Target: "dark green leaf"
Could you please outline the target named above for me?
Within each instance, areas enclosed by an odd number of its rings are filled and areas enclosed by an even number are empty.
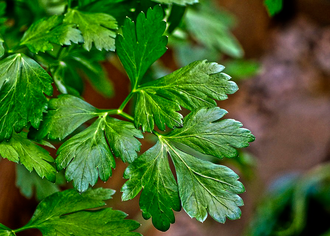
[[[55,182],[56,176],[56,171],[54,167],[50,163],[54,161],[53,159],[46,150],[36,144],[32,141],[27,138],[25,133],[18,134],[14,133],[12,137],[8,142],[4,141],[0,143],[0,156],[14,162],[23,164],[29,172],[32,172],[34,169],[40,177],[45,178],[51,182]]]
[[[163,35],[166,27],[166,23],[163,20],[164,15],[161,6],[157,6],[152,9],[149,9],[146,16],[142,11],[137,17],[136,24],[129,18],[125,21],[122,31],[122,35],[118,35],[116,42],[116,50],[119,57],[131,81],[133,89],[136,88],[139,82],[149,67],[166,52],[167,37]]]
[[[43,112],[47,110],[48,102],[44,94],[48,95],[52,95],[52,79],[44,69],[36,62],[23,54],[14,54],[0,61],[0,101],[1,105],[0,110],[0,142],[5,139],[9,139],[14,131],[19,132],[29,123],[35,128],[38,128],[43,116]]]
[[[81,194],[72,189],[61,192],[58,192],[44,199],[38,206],[32,218],[26,226],[21,229],[35,228],[40,230],[44,236],[51,236],[88,235],[97,235],[104,236],[108,235],[119,236],[137,236],[141,234],[130,231],[137,229],[139,227],[139,223],[131,220],[125,220],[126,214],[122,212],[113,210],[109,208],[104,208],[92,211],[88,211],[87,209],[103,207],[105,205],[104,201],[110,199],[114,192],[113,190],[100,188],[98,189],[90,190]]]
[[[187,27],[189,31],[192,35],[199,43],[204,45],[210,48],[215,48],[233,57],[243,57],[243,50],[238,42],[234,36],[230,33],[229,28],[225,21],[221,17],[217,16],[220,15],[219,11],[210,10],[206,8],[202,8],[202,9],[198,11],[193,9],[188,9],[186,16],[186,21]]]
[[[227,99],[227,94],[231,94],[237,91],[238,87],[234,82],[230,81],[230,77],[226,74],[220,72],[225,68],[217,63],[209,63],[205,61],[196,61],[162,78],[142,85],[137,91],[138,95],[137,100],[137,104],[135,110],[135,123],[137,127],[142,126],[142,131],[152,131],[154,127],[154,121],[160,130],[164,130],[166,125],[171,128],[182,126],[182,116],[175,111],[180,110],[180,106],[192,110],[201,107],[213,107],[217,105],[214,99],[219,100]]]
[[[64,17],[55,15],[48,18],[44,18],[39,20],[30,26],[30,27],[25,33],[21,41],[21,45],[26,45],[32,52],[37,53],[40,51],[44,52],[48,50],[53,50],[53,46],[51,43],[62,45],[71,45],[71,43],[82,43],[83,39],[79,30],[75,28],[75,24],[62,24],[63,18]]]
[[[170,223],[174,223],[175,221],[174,215],[172,209],[178,211],[181,209],[180,201],[179,199],[177,185],[170,169],[167,157],[166,147],[159,142],[137,159],[126,169],[124,177],[130,179],[123,185],[122,190],[123,193],[122,198],[124,202],[133,198],[143,189],[140,199],[140,206],[142,210],[144,218],[148,219],[153,216],[152,221],[156,228],[165,231],[170,227]]]
[[[43,138],[47,136],[52,139],[63,139],[69,135],[81,125],[85,122],[99,115],[97,109],[91,105],[81,99],[71,95],[63,95],[56,98],[50,100],[48,113],[45,115],[44,120],[41,124],[40,128],[34,136],[32,137],[38,140]]]
[[[211,155],[215,157],[221,158],[225,157],[229,158],[236,157],[238,153],[236,148],[243,148],[249,146],[249,142],[254,141],[254,137],[249,130],[240,127],[243,125],[239,122],[232,119],[219,120],[227,113],[226,111],[217,107],[208,109],[204,108],[192,112],[184,118],[184,127],[175,129],[167,135],[165,136],[167,140],[184,144],[204,154]]]
[[[74,136],[63,144],[58,150],[58,156],[56,160],[56,164],[59,171],[66,168],[65,176],[68,181],[73,180],[74,187],[80,192],[86,191],[90,185],[95,185],[100,175],[101,180],[106,181],[111,176],[112,172],[111,168],[115,168],[115,160],[107,143],[104,132],[104,118],[100,118],[86,129],[80,133]]]
[[[273,16],[281,11],[283,6],[283,0],[264,0],[264,5],[265,5],[270,16]]]
[[[84,12],[77,10],[71,9],[67,14],[66,12],[63,22],[71,24],[76,24],[83,36],[84,40],[84,48],[88,51],[90,51],[92,47],[92,43],[94,43],[95,47],[99,50],[105,49],[107,51],[115,51],[115,40],[116,34],[114,30],[117,30],[118,27],[115,18],[107,14],[103,13],[92,13]]]
[[[31,198],[35,191],[36,198],[39,202],[40,201],[45,198],[54,193],[60,191],[59,187],[57,183],[62,184],[64,183],[64,176],[62,176],[58,173],[56,177],[56,183],[52,183],[45,179],[40,178],[34,171],[30,173],[24,167],[20,165],[16,165],[16,185],[20,190],[21,194],[28,198]]]
[[[139,130],[137,130],[131,122],[122,121],[114,118],[107,117],[105,124],[105,134],[109,144],[115,156],[119,157],[125,162],[132,163],[137,157],[137,151],[140,151],[141,144],[135,137],[139,138],[143,138],[142,132]]]

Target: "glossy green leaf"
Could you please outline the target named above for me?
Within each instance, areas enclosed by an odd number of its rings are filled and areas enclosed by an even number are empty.
[[[116,20],[110,15],[103,13],[91,13],[80,11],[75,9],[71,9],[67,14],[66,12],[63,22],[70,24],[74,24],[78,27],[82,34],[84,41],[83,47],[88,51],[90,51],[92,47],[92,43],[94,43],[95,47],[99,50],[105,49],[107,51],[115,51],[115,39],[116,35],[115,31],[118,28]]]
[[[98,116],[98,110],[94,107],[81,99],[71,95],[62,95],[57,98],[50,100],[49,105],[49,109],[47,113],[44,118],[44,121],[41,123],[40,128],[32,137],[38,140],[47,137],[53,139],[63,139],[69,135],[81,125],[87,121],[93,118]]]
[[[136,88],[144,74],[150,66],[166,52],[167,37],[163,35],[167,24],[163,20],[164,16],[162,6],[156,6],[152,9],[149,9],[146,15],[142,12],[137,16],[136,24],[129,18],[125,20],[122,30],[122,34],[117,36],[116,43],[116,52],[125,69],[132,84],[132,88]]]
[[[166,139],[186,145],[204,154],[211,155],[215,157],[221,158],[225,157],[229,158],[236,157],[238,153],[236,149],[239,148],[243,148],[249,146],[249,142],[254,141],[254,137],[249,130],[240,127],[243,125],[239,122],[232,119],[219,120],[228,112],[218,107],[208,109],[204,108],[192,112],[185,117],[183,127],[175,129],[167,135],[165,135]]]
[[[108,117],[106,119],[104,131],[110,147],[113,152],[115,156],[119,157],[125,162],[132,163],[137,157],[137,153],[140,149],[141,143],[135,138],[143,138],[142,132],[134,127],[133,123],[120,120]]]
[[[115,166],[115,160],[107,143],[105,135],[103,131],[104,129],[104,119],[100,118],[91,125],[88,128],[74,136],[63,144],[58,150],[58,156],[56,160],[56,164],[59,171],[66,168],[65,175],[66,179],[69,181],[73,180],[74,187],[80,192],[86,191],[90,185],[95,185],[98,179],[98,175],[104,181],[108,180],[112,173],[112,170]]]
[[[48,106],[48,101],[45,95],[52,95],[52,79],[44,69],[36,62],[23,54],[15,54],[0,60],[0,101],[1,105],[0,110],[0,142],[5,139],[9,139],[14,131],[19,132],[29,123],[35,128],[38,128],[43,116],[43,112],[45,112]]]
[[[175,223],[175,218],[172,209],[178,212],[181,208],[177,185],[169,166],[166,147],[160,142],[159,142],[132,163],[125,171],[124,177],[129,179],[123,186],[121,191],[123,191],[122,200],[126,201],[133,198],[143,189],[140,199],[140,206],[143,213],[143,216],[146,220],[153,216],[152,221],[155,227],[165,232],[170,227],[170,223]]]
[[[23,133],[17,134],[14,133],[12,137],[8,142],[4,141],[0,143],[0,156],[14,162],[23,164],[27,170],[31,172],[35,170],[38,175],[42,178],[46,177],[45,178],[51,182],[55,182],[56,176],[56,171],[54,167],[50,164],[54,161],[53,159],[46,150],[39,146],[31,140],[27,139],[26,133],[21,132]]]
[[[12,231],[11,229],[7,227],[2,224],[0,224],[0,236],[13,236],[17,235],[13,232]]]
[[[103,208],[99,209],[99,207],[106,206],[104,201],[111,198],[115,191],[110,189],[104,189],[100,188],[98,189],[90,190],[81,194],[72,189],[61,192],[58,192],[44,199],[38,206],[33,216],[26,226],[21,228],[22,230],[31,228],[35,228],[40,230],[44,236],[51,236],[88,235],[97,235],[104,236],[108,235],[119,236],[136,236],[141,235],[131,231],[136,229],[139,227],[139,223],[131,220],[125,220],[126,214],[120,211],[116,211],[109,208]],[[98,210],[89,210],[87,209],[98,208]]]
[[[227,94],[232,94],[237,91],[238,87],[234,82],[230,81],[230,76],[222,72],[224,67],[216,63],[209,63],[205,61],[196,61],[162,78],[142,85],[137,91],[137,101],[135,111],[135,123],[137,127],[142,126],[142,131],[152,131],[155,123],[159,129],[164,130],[166,125],[170,128],[178,127],[182,126],[182,116],[175,111],[180,110],[180,106],[192,110],[201,107],[212,107],[216,106],[215,100],[223,100],[228,98]]]
[[[71,43],[82,43],[83,39],[79,30],[75,28],[75,24],[62,24],[63,18],[62,16],[55,15],[48,18],[44,18],[39,20],[30,26],[30,27],[25,33],[21,41],[21,45],[25,45],[34,53],[38,53],[39,51],[44,52],[48,50],[53,50],[53,46],[52,43],[62,45],[71,45]]]
[[[169,151],[176,169],[179,193],[183,208],[191,218],[195,218],[202,223],[207,218],[208,212],[212,218],[221,223],[224,223],[227,217],[232,220],[239,219],[241,214],[239,206],[243,206],[243,200],[236,194],[243,193],[245,190],[243,184],[238,181],[239,176],[227,167],[214,164],[210,162],[198,159],[180,150],[169,144]]]

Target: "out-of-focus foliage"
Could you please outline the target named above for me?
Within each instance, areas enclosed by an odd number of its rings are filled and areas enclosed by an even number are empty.
[[[327,220],[330,216],[330,164],[326,164],[315,168],[303,175],[296,173],[283,176],[275,182],[258,207],[256,214],[246,234],[248,236],[270,236],[274,235],[283,236],[326,236],[330,235],[330,226]]]
[[[283,6],[283,0],[266,0],[264,1],[264,5],[265,5],[268,12],[270,16],[274,16],[276,14],[280,12]]]

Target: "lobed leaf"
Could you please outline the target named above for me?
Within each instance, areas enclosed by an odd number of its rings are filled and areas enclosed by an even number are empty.
[[[224,67],[216,63],[209,63],[205,61],[196,61],[162,78],[142,85],[136,92],[138,94],[135,111],[135,125],[138,127],[142,126],[142,130],[150,132],[154,129],[154,122],[160,130],[165,130],[165,124],[170,128],[178,127],[182,126],[182,116],[175,111],[180,110],[180,106],[192,110],[202,107],[213,107],[217,105],[214,99],[219,100],[227,99],[227,94],[232,94],[238,90],[237,86],[234,81],[230,81],[230,76],[222,72]]]
[[[90,51],[92,47],[93,42],[96,48],[96,49],[100,50],[104,49],[107,51],[115,51],[115,42],[116,34],[114,30],[117,30],[118,28],[116,20],[110,15],[103,13],[92,13],[80,11],[75,9],[71,9],[67,14],[66,12],[63,22],[70,24],[74,24],[78,27],[82,34],[84,41],[83,47],[88,51]]]
[[[25,45],[34,53],[43,52],[54,49],[52,43],[62,45],[71,45],[71,43],[76,43],[74,44],[82,43],[83,39],[79,30],[75,28],[75,24],[62,24],[63,20],[63,16],[54,15],[48,18],[43,18],[39,20],[32,24],[22,37],[20,45]]]
[[[40,128],[36,133],[31,136],[38,140],[39,140],[47,136],[52,139],[63,139],[69,135],[81,125],[87,121],[99,115],[98,110],[94,107],[81,99],[71,95],[62,95],[57,98],[50,100],[49,105],[49,109],[47,113],[44,118],[44,121],[41,123]]]
[[[44,94],[49,96],[52,95],[53,89],[51,83],[52,83],[52,79],[44,69],[36,62],[23,54],[15,54],[0,60],[0,101],[1,105],[0,110],[0,142],[11,137],[14,130],[19,133],[29,122],[34,128],[38,128],[44,112],[47,110],[48,105],[48,101]]]
[[[146,15],[142,12],[137,16],[136,25],[131,19],[127,18],[123,26],[121,35],[119,34],[116,40],[116,52],[125,69],[132,84],[133,89],[137,86],[149,67],[166,52],[167,37],[163,35],[167,24],[163,20],[164,16],[162,6],[156,6],[152,9],[149,9]]]
[[[125,220],[126,214],[120,211],[116,211],[109,208],[104,208],[91,211],[87,209],[103,207],[105,205],[104,201],[110,199],[115,191],[110,189],[106,189],[98,188],[81,194],[72,189],[61,192],[58,192],[44,199],[38,206],[31,220],[23,227],[21,229],[35,228],[40,230],[44,236],[54,236],[59,235],[63,236],[76,235],[110,235],[117,236],[121,235],[128,236],[137,236],[141,234],[130,231],[137,229],[140,224],[132,220]]]
[[[26,134],[22,133],[18,134],[14,133],[12,137],[8,142],[4,141],[0,143],[0,156],[16,163],[20,163],[24,165],[27,170],[31,172],[35,170],[38,175],[42,178],[46,177],[45,178],[51,182],[55,182],[56,176],[56,171],[54,167],[50,163],[54,162],[53,158],[49,154],[46,150],[39,146],[31,140],[27,139]]]

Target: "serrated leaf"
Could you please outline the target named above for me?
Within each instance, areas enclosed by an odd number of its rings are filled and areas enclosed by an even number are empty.
[[[187,5],[194,4],[199,2],[199,0],[153,0],[153,1],[166,4],[171,4],[175,3],[173,4],[183,5]]]
[[[125,162],[132,163],[137,157],[137,153],[140,149],[141,143],[135,138],[143,138],[142,132],[134,127],[133,123],[120,120],[108,117],[107,116],[105,124],[105,134],[109,144],[115,156],[119,157]]]
[[[178,212],[181,208],[178,192],[177,185],[170,169],[165,146],[164,146],[159,142],[132,163],[125,171],[124,177],[129,179],[123,186],[121,191],[123,192],[122,198],[123,202],[132,199],[143,189],[140,199],[140,206],[142,210],[144,219],[148,219],[153,216],[152,221],[156,228],[165,231],[170,227],[170,224],[175,222],[174,215],[172,209]]]
[[[227,94],[232,94],[237,91],[238,87],[233,81],[229,81],[231,77],[221,71],[225,68],[217,63],[209,63],[205,61],[196,61],[162,78],[142,85],[137,91],[137,103],[135,111],[135,124],[137,127],[142,126],[142,131],[152,131],[155,123],[159,129],[164,130],[166,125],[171,128],[182,126],[182,116],[177,112],[181,106],[190,110],[196,109],[200,107],[213,107],[217,105],[214,99],[219,100],[227,99]]]
[[[104,181],[108,180],[112,173],[112,170],[115,166],[115,160],[107,143],[104,132],[104,118],[100,118],[93,123],[93,124],[83,131],[74,136],[64,143],[58,150],[58,156],[56,160],[57,169],[60,170],[66,168],[65,175],[66,179],[69,181],[73,180],[74,187],[80,192],[86,191],[90,185],[95,185],[98,179],[98,175]]]
[[[113,190],[100,188],[98,189],[90,190],[81,194],[72,189],[61,192],[58,192],[44,199],[38,206],[31,220],[22,229],[36,228],[40,230],[44,236],[58,236],[81,235],[98,235],[103,236],[107,235],[120,236],[137,236],[141,234],[130,231],[137,229],[140,224],[132,220],[125,220],[126,214],[120,211],[116,211],[109,208],[104,208],[92,211],[88,211],[88,209],[101,207],[105,205],[104,201],[110,199],[114,192]]]
[[[174,220],[171,209],[178,210],[177,190],[185,211],[191,216],[202,222],[206,219],[208,213],[216,220],[223,223],[227,216],[230,220],[240,218],[240,211],[239,206],[243,206],[243,201],[237,194],[244,192],[244,187],[238,180],[238,176],[229,168],[199,159],[188,153],[189,149],[184,151],[178,148],[179,144],[185,147],[187,146],[195,151],[219,157],[231,157],[237,154],[235,148],[246,147],[254,138],[250,131],[242,128],[240,123],[233,120],[219,120],[227,112],[217,107],[207,109],[201,108],[190,113],[184,120],[183,128],[177,128],[167,134],[157,134],[159,140],[157,144],[138,158],[125,170],[124,177],[129,180],[123,185],[122,189],[124,201],[134,198],[141,190],[140,205],[145,218],[153,217],[153,223],[159,230],[167,230],[169,226]],[[169,153],[175,166],[178,185],[178,190],[167,159]]]
[[[36,62],[23,54],[14,54],[0,61],[0,101],[1,105],[0,110],[0,142],[5,139],[9,139],[14,131],[19,132],[29,123],[35,128],[38,128],[43,116],[43,112],[47,111],[48,101],[44,94],[51,96],[53,89],[51,83],[52,83],[52,79],[44,69]]]
[[[229,158],[236,157],[238,153],[236,148],[243,148],[249,146],[249,142],[254,141],[254,137],[249,130],[240,127],[243,125],[239,122],[232,119],[219,120],[228,112],[218,107],[208,109],[204,108],[192,112],[185,117],[184,122],[184,127],[175,129],[167,135],[165,135],[166,139],[186,145],[202,153],[214,156],[220,158],[226,157]]]
[[[171,145],[169,145],[169,151],[176,169],[179,193],[183,208],[189,216],[196,219],[201,222],[205,221],[209,212],[212,218],[221,223],[224,223],[227,217],[232,220],[240,218],[241,212],[239,206],[243,206],[243,200],[236,194],[243,193],[245,190],[243,184],[238,181],[239,176],[227,167],[211,163],[211,162],[200,160],[178,149]]]
[[[231,25],[226,25],[226,22],[219,16],[219,10],[215,11],[213,9],[209,9],[203,6],[200,10],[188,9],[186,15],[185,14],[186,20],[187,29],[198,42],[212,49],[213,48],[217,49],[226,54],[233,57],[238,58],[242,57],[244,53],[242,48],[237,40],[231,33],[229,27]]]
[[[283,0],[264,0],[264,4],[266,7],[269,15],[272,16],[273,16],[281,11],[283,6]]]
[[[16,134],[14,133],[12,137],[8,142],[4,141],[0,143],[0,156],[14,162],[23,164],[27,170],[31,172],[31,171],[35,170],[40,177],[45,178],[50,181],[55,183],[56,175],[56,171],[54,167],[50,164],[54,161],[53,159],[46,150],[36,144],[32,140],[28,140],[25,133]]]
[[[50,100],[49,105],[49,109],[47,113],[44,118],[44,121],[41,123],[40,128],[32,137],[38,140],[43,138],[47,136],[52,139],[63,139],[69,135],[81,125],[85,122],[99,115],[97,109],[88,103],[77,97],[70,95],[62,95],[57,98]]]
[[[116,20],[110,15],[103,13],[91,13],[80,11],[75,9],[71,9],[67,14],[66,12],[63,22],[71,24],[76,24],[79,29],[83,35],[84,43],[83,47],[88,51],[90,51],[92,47],[92,43],[94,43],[95,47],[99,50],[105,49],[107,51],[115,51],[115,42],[116,34],[115,32],[118,28]]]
[[[125,20],[122,30],[122,35],[119,34],[116,40],[116,52],[125,69],[132,84],[132,88],[136,88],[141,79],[149,67],[166,52],[167,37],[163,35],[166,27],[166,23],[163,20],[164,15],[163,10],[160,6],[156,6],[152,9],[148,9],[146,16],[142,11],[137,17],[136,24],[129,18]]]
[[[71,45],[71,43],[76,43],[74,44],[82,43],[83,39],[79,30],[75,28],[75,24],[62,24],[63,20],[63,16],[54,15],[48,18],[43,18],[33,23],[25,33],[21,41],[20,45],[26,45],[32,53],[44,52],[49,50],[53,50],[53,46],[51,43],[62,45]]]
[[[21,194],[28,198],[30,198],[34,195],[34,191],[37,200],[40,201],[45,198],[54,193],[60,191],[59,185],[57,184],[63,184],[64,182],[64,176],[62,176],[58,173],[56,177],[56,183],[52,183],[45,179],[40,178],[34,171],[30,173],[24,167],[20,165],[16,165],[16,185],[20,190]]]

